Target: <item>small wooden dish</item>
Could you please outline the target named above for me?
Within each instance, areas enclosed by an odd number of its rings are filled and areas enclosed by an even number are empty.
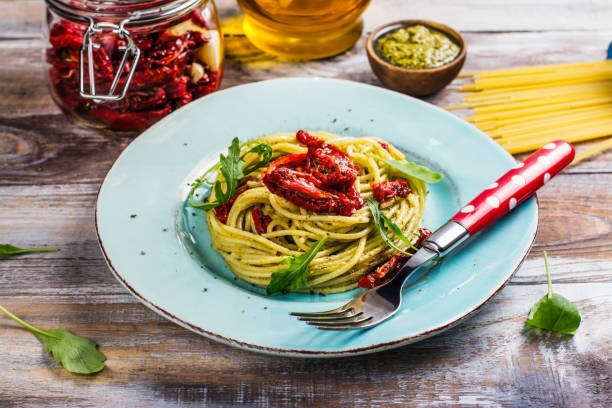
[[[392,22],[377,28],[369,36],[366,43],[366,50],[371,68],[380,80],[389,88],[413,96],[424,96],[433,94],[439,91],[451,82],[458,74],[464,63],[466,55],[465,40],[458,32],[447,26],[433,21],[413,19]],[[376,51],[376,47],[378,39],[396,29],[420,24],[446,35],[460,47],[459,55],[447,64],[436,68],[410,69],[395,65],[382,58]]]

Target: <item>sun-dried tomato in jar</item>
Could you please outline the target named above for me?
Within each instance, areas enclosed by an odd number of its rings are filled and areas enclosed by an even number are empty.
[[[92,0],[45,0],[48,6],[45,56],[47,77],[53,99],[69,117],[84,126],[115,131],[133,132],[143,130],[171,112],[192,101],[214,91],[219,87],[223,71],[223,57],[222,38],[217,12],[212,0]]]

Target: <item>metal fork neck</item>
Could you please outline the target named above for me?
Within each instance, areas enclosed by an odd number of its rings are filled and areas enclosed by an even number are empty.
[[[469,237],[469,231],[459,223],[454,221],[449,221],[438,229],[423,243],[422,248],[413,255],[404,265],[400,270],[398,274],[388,285],[392,285],[396,281],[402,286],[408,277],[418,268],[426,264],[437,257],[445,255],[454,248]]]
[[[469,231],[461,224],[455,221],[449,221],[438,229],[423,243],[423,247],[425,247],[436,252],[441,256],[445,255],[447,253],[470,236]]]

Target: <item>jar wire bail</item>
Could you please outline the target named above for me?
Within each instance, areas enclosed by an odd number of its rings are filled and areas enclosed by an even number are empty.
[[[83,36],[83,40],[79,55],[79,96],[101,104],[108,101],[118,101],[124,98],[127,92],[142,52],[136,45],[129,31],[124,27],[128,24],[146,24],[160,21],[187,13],[203,0],[176,0],[164,5],[130,12],[125,15],[129,16],[122,20],[119,24],[103,21],[96,22],[91,16],[84,15],[82,10],[71,3],[65,3],[61,0],[45,0],[50,9],[68,19],[88,23],[88,27]],[[100,48],[100,44],[94,42],[94,36],[105,31],[115,34],[127,42],[127,46],[120,46],[119,50],[124,51],[118,68],[107,94],[97,94],[95,83],[94,49]],[[133,59],[123,87],[120,93],[114,94],[121,79],[124,68],[130,55]],[[85,76],[85,51],[87,55],[87,71],[89,82],[89,92],[86,91]]]
[[[79,58],[79,92],[81,97],[92,100],[97,103],[103,103],[109,101],[117,101],[124,98],[128,90],[138,62],[140,57],[141,52],[134,42],[131,35],[125,26],[130,21],[130,17],[124,20],[119,24],[105,22],[100,22],[96,23],[92,18],[89,18],[89,25],[83,36],[83,44],[80,49]],[[100,48],[100,44],[94,42],[93,38],[97,34],[103,33],[105,30],[109,30],[112,34],[116,34],[121,39],[127,41],[127,45],[122,45],[117,48],[124,52],[107,95],[96,94],[93,49]],[[123,73],[127,60],[130,55],[132,56],[131,66],[126,78],[124,85],[120,93],[114,94]],[[87,62],[89,85],[89,94],[85,89],[85,50],[87,53]]]

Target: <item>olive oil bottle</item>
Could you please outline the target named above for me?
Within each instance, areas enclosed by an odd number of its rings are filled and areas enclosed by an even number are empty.
[[[257,47],[267,52],[283,57],[293,59],[315,59],[336,55],[352,47],[361,35],[363,25],[360,17],[370,0],[237,0],[245,15],[243,26],[244,31],[249,40]]]

